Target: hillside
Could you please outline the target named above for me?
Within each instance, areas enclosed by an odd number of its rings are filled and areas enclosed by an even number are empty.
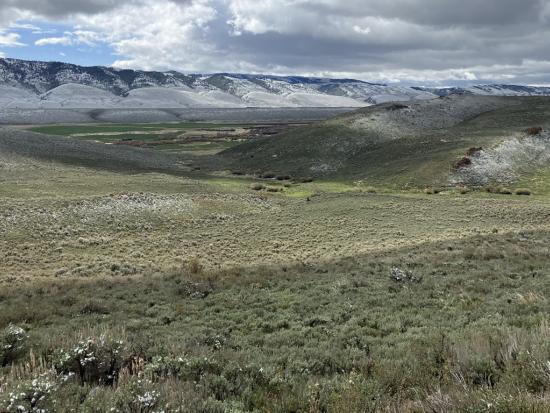
[[[187,169],[179,157],[167,153],[123,146],[107,145],[99,143],[41,134],[7,128],[0,126],[0,153],[8,157],[15,156],[65,164],[70,164],[114,171],[139,172],[150,172],[159,171],[178,174]]]
[[[258,107],[344,107],[353,108],[389,102],[433,99],[438,96],[460,95],[513,96],[542,96],[550,94],[550,88],[540,87],[505,85],[485,85],[462,88],[439,88],[392,86],[349,79],[341,79],[221,73],[217,74],[183,74],[175,71],[163,72],[146,71],[100,67],[84,67],[66,63],[29,61],[0,58],[0,109],[126,108],[235,108]]]
[[[263,139],[247,143],[225,151],[222,155],[228,159],[233,168],[253,173],[271,172],[301,177],[312,177],[328,179],[359,179],[373,183],[400,187],[457,184],[462,182],[453,165],[472,147],[481,147],[488,150],[519,136],[528,128],[533,126],[550,127],[550,98],[519,97],[452,96],[433,100],[403,104],[384,104],[367,108],[310,126],[288,132],[272,139]],[[464,184],[476,184],[479,180],[466,179]],[[544,166],[546,162],[538,160],[537,168]],[[524,172],[529,169],[522,165]]]
[[[201,74],[187,75],[173,71],[165,72],[126,70],[104,67],[84,67],[65,63],[26,61],[14,59],[0,59],[0,108],[99,108],[107,107],[130,108],[172,108],[277,107],[361,107],[374,103],[389,101],[433,98],[435,94],[406,87],[395,87],[349,79],[333,79],[284,76],[230,74],[226,73],[205,75]],[[71,99],[64,99],[67,91],[71,91]]]
[[[438,96],[461,95],[499,96],[546,96],[550,95],[550,87],[540,86],[529,86],[502,84],[494,84],[490,85],[477,85],[466,87],[428,88],[430,87],[413,87],[413,89],[420,91],[432,93]]]

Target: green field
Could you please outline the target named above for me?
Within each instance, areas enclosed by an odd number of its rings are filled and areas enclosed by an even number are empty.
[[[379,159],[363,165],[365,172],[301,179],[297,160],[288,158],[288,168],[277,169],[280,159],[264,166],[227,163],[226,155],[202,154],[204,147],[219,143],[193,143],[195,155],[166,153],[170,149],[146,152],[66,138],[44,138],[37,143],[21,131],[10,142],[28,142],[4,151],[0,141],[0,411],[87,412],[434,412],[541,413],[550,411],[550,199],[547,168],[530,171],[508,186],[531,188],[531,196],[488,192],[486,188],[463,188],[445,183],[448,176],[435,167],[459,155],[481,135],[485,146],[503,134],[490,128],[505,117],[499,111],[491,122],[486,114],[451,127],[462,139],[416,149],[412,137],[387,142],[388,154],[377,148]],[[92,151],[133,164],[132,169],[120,170],[74,155]],[[524,125],[544,120],[542,110],[523,121],[511,116],[506,131],[521,131]],[[269,168],[279,173],[294,172],[292,177],[258,178]],[[295,138],[304,141],[323,125],[297,131]],[[191,159],[203,169],[171,167],[170,162],[187,162]],[[423,152],[434,156],[420,175]],[[290,138],[272,137],[271,148]],[[52,139],[51,146],[27,147]],[[250,155],[252,144],[246,143],[242,153]],[[414,176],[419,178],[416,185],[405,185]],[[236,175],[237,166],[250,173]],[[69,160],[58,157],[66,149]]]
[[[29,130],[40,133],[67,136],[83,133],[99,133],[141,131],[145,132],[152,131],[156,131],[168,129],[180,130],[191,129],[206,129],[227,128],[247,126],[248,125],[225,123],[211,123],[189,122],[184,122],[180,123],[149,123],[143,124],[139,123],[125,124],[100,124],[78,125],[51,125],[31,127]]]
[[[218,132],[228,131],[229,134],[234,128],[239,128],[245,131],[255,124],[244,125],[225,123],[209,123],[187,122],[185,123],[123,124],[63,125],[51,125],[32,127],[27,129],[33,132],[52,135],[65,136],[72,139],[93,141],[111,144],[123,144],[151,148],[157,150],[165,150],[176,153],[185,152],[202,155],[212,155],[241,143],[237,140],[215,137]],[[194,135],[205,135],[204,141],[186,141],[181,137],[184,133]]]

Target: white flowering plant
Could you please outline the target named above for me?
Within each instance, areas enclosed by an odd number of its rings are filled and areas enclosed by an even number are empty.
[[[154,384],[149,380],[142,377],[133,376],[124,386],[118,388],[116,397],[115,406],[113,411],[128,412],[151,413],[161,411],[156,409],[159,404],[160,395],[158,391],[154,389]]]
[[[28,338],[26,331],[22,327],[11,324],[4,329],[0,335],[0,366],[4,367],[10,364],[25,352]]]
[[[42,373],[31,379],[27,380],[19,380],[12,386],[5,385],[0,392],[0,411],[8,413],[45,413],[55,411],[53,398],[57,389],[65,382],[70,379],[71,375],[58,375],[55,370],[51,369]]]
[[[56,370],[60,373],[67,374],[71,373],[76,375],[82,386],[86,383],[105,385],[111,385],[116,382],[119,372],[125,365],[129,363],[130,358],[123,341],[110,338],[105,335],[97,337],[92,337],[78,342],[71,348],[58,350],[54,353],[53,362]]]

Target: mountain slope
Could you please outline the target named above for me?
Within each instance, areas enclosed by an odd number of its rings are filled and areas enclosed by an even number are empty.
[[[104,67],[87,67],[55,62],[37,62],[12,59],[0,59],[0,86],[21,90],[21,98],[0,99],[0,107],[41,108],[66,107],[82,108],[105,107],[136,108],[229,107],[363,107],[371,104],[393,100],[429,99],[436,97],[433,93],[402,87],[394,87],[349,79],[328,79],[291,76],[249,75],[224,73],[209,75],[186,75],[176,72],[159,72],[117,69]],[[65,89],[75,91],[70,100],[58,99],[57,95]],[[66,84],[88,87],[79,89],[75,86],[65,88]],[[51,92],[61,87],[60,92]]]
[[[359,179],[374,184],[389,185],[395,187],[446,185],[458,182],[453,175],[453,167],[471,147],[493,148],[514,136],[524,136],[524,131],[529,127],[537,125],[546,129],[550,128],[550,97],[514,97],[452,96],[428,101],[411,102],[406,104],[394,103],[373,106],[310,126],[296,129],[270,139],[260,139],[233,148],[222,153],[232,169],[250,173],[270,172],[298,177],[315,177],[323,179]]]
[[[550,95],[550,88],[507,85],[486,85],[463,88],[436,88],[391,86],[350,79],[339,79],[222,73],[209,75],[197,74],[188,75],[173,71],[165,72],[145,71],[104,67],[84,67],[67,63],[27,61],[0,58],[0,87],[9,97],[0,97],[0,108],[165,108],[319,107],[359,107],[388,102],[423,100],[449,95],[532,96]],[[67,91],[74,91],[66,100],[62,95]]]
[[[413,89],[424,92],[428,92],[439,96],[462,95],[498,96],[550,96],[550,87],[538,86],[526,86],[516,85],[494,84],[492,85],[478,85],[466,87],[435,88],[417,87],[413,87]]]

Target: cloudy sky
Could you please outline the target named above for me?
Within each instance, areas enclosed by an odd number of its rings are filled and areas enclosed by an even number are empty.
[[[550,84],[550,0],[180,0],[0,0],[0,56],[29,59],[65,61],[85,65],[109,65],[132,68],[210,73],[215,72],[239,72],[347,77],[392,83],[445,85],[494,82],[524,84]]]

